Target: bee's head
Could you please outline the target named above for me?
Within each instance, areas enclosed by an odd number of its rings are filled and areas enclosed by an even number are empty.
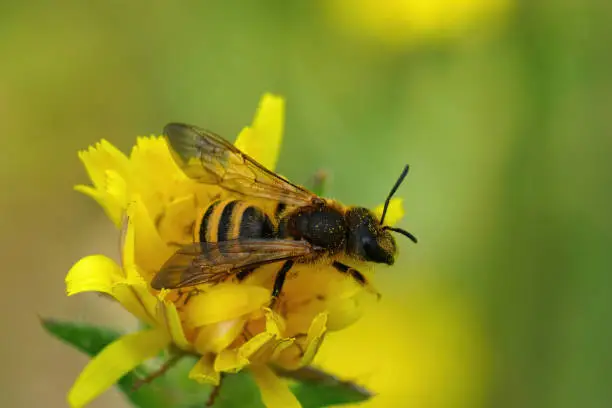
[[[355,207],[348,210],[346,214],[346,219],[349,230],[348,234],[347,249],[349,253],[365,261],[380,263],[384,263],[390,265],[394,263],[397,250],[395,240],[390,232],[397,232],[407,237],[416,243],[417,239],[410,233],[402,229],[384,225],[384,220],[390,200],[407,174],[410,167],[406,166],[386,199],[382,215],[380,220],[368,209],[361,207]]]

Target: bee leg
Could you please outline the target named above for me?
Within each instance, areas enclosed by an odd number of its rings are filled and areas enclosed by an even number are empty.
[[[334,261],[331,265],[340,272],[344,274],[348,274],[359,284],[374,293],[380,299],[381,295],[371,286],[366,278],[362,273],[355,269],[340,262]]]
[[[236,277],[239,282],[241,282],[253,273],[256,269],[257,268],[248,268],[250,269],[246,269],[242,270],[236,274]]]
[[[286,275],[293,265],[295,261],[291,260],[287,260],[283,265],[276,275],[271,296],[272,298],[270,304],[270,308],[273,309],[280,294],[285,281]]]
[[[197,288],[193,288],[186,293],[186,297],[185,297],[183,305],[187,305],[187,304],[191,299],[192,297],[201,293],[203,291]]]

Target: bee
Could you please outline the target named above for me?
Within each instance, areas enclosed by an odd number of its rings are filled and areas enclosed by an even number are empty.
[[[385,216],[391,199],[408,173],[409,166],[405,166],[386,199],[381,219],[365,207],[350,207],[333,200],[320,197],[304,188],[269,170],[217,134],[189,125],[171,122],[163,130],[174,160],[187,176],[199,183],[218,186],[229,193],[229,199],[212,201],[205,209],[194,230],[194,242],[180,247],[153,278],[151,285],[155,290],[184,288],[204,284],[216,284],[233,277],[242,280],[263,265],[278,264],[271,295],[271,307],[281,294],[287,274],[296,263],[319,264],[330,265],[341,273],[350,276],[361,285],[367,285],[366,277],[356,269],[339,261],[345,255],[357,261],[393,265],[396,254],[396,244],[391,232],[402,234],[417,243],[415,236],[402,229],[384,225]],[[260,204],[262,199],[271,202],[270,209]]]

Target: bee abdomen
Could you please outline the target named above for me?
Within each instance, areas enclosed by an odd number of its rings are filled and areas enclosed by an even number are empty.
[[[275,233],[273,225],[268,216],[260,209],[254,206],[248,206],[244,211],[240,219],[239,233],[239,237],[247,239],[250,238],[270,238],[274,237]]]
[[[211,224],[217,223],[213,219],[213,214],[217,208],[221,203],[221,201],[213,201],[206,209],[203,215],[199,221],[199,228],[194,229],[199,234],[195,237],[198,242],[214,242],[214,240],[210,241],[208,232],[210,228]]]
[[[235,219],[240,216],[240,208],[239,201],[231,201],[227,202],[222,211],[219,219],[217,233],[217,241],[225,241],[236,238],[232,236],[232,227],[235,222]]]
[[[194,238],[202,242],[215,242],[240,239],[272,238],[275,234],[274,227],[268,215],[259,208],[245,201],[237,200],[226,200],[224,201],[216,201],[210,204],[201,217],[199,228],[195,228],[198,233]]]

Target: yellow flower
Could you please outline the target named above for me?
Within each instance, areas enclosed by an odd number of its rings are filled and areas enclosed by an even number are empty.
[[[338,23],[340,27],[353,34],[378,40],[393,45],[416,43],[426,40],[436,40],[456,37],[472,29],[475,25],[494,21],[496,17],[505,14],[512,4],[512,0],[356,0],[335,0],[327,3],[330,17]]]
[[[223,193],[219,188],[199,184],[186,177],[173,161],[164,137],[140,137],[128,158],[105,140],[79,154],[94,185],[75,187],[96,200],[123,234],[121,265],[102,255],[88,256],[77,262],[65,277],[68,295],[90,291],[103,292],[115,298],[131,313],[152,327],[118,339],[93,358],[77,379],[68,396],[69,405],[76,407],[85,405],[146,359],[153,357],[170,345],[201,357],[190,373],[190,379],[218,386],[221,372],[232,373],[248,368],[258,383],[264,403],[271,407],[298,407],[299,403],[282,380],[267,365],[274,364],[290,370],[311,364],[327,332],[349,326],[361,316],[365,305],[373,298],[368,291],[330,268],[323,268],[314,275],[307,266],[296,266],[294,280],[289,278],[275,312],[268,308],[272,283],[277,268],[272,265],[262,268],[239,284],[227,282],[216,285],[201,285],[189,291],[153,291],[148,284],[153,276],[180,245],[192,242],[192,229],[199,209],[207,205],[214,196]],[[284,99],[266,93],[260,103],[253,125],[242,130],[235,145],[271,169],[275,167],[282,138],[284,115]],[[403,215],[400,199],[394,199],[386,217],[391,223]]]
[[[375,393],[375,397],[365,402],[349,406],[369,407],[388,407],[411,406],[426,408],[457,407],[470,407],[479,406],[485,396],[487,374],[490,367],[490,346],[487,342],[475,305],[437,283],[422,281],[408,286],[402,296],[388,297],[356,324],[328,339],[312,364],[326,371],[337,372],[341,370],[343,378],[351,380]],[[363,349],[373,348],[377,351],[371,353],[362,353]],[[380,333],[394,333],[391,337]]]
[[[352,380],[374,392],[377,396],[366,402],[358,404],[359,407],[389,407],[412,406],[423,408],[464,407],[480,406],[484,397],[491,352],[474,306],[466,299],[431,282],[419,282],[408,287],[403,297],[388,297],[356,324],[349,329],[328,338],[313,363],[322,369],[332,372],[342,372],[343,378]],[[372,347],[377,351],[370,353],[361,352]],[[380,333],[394,333],[390,337]]]

